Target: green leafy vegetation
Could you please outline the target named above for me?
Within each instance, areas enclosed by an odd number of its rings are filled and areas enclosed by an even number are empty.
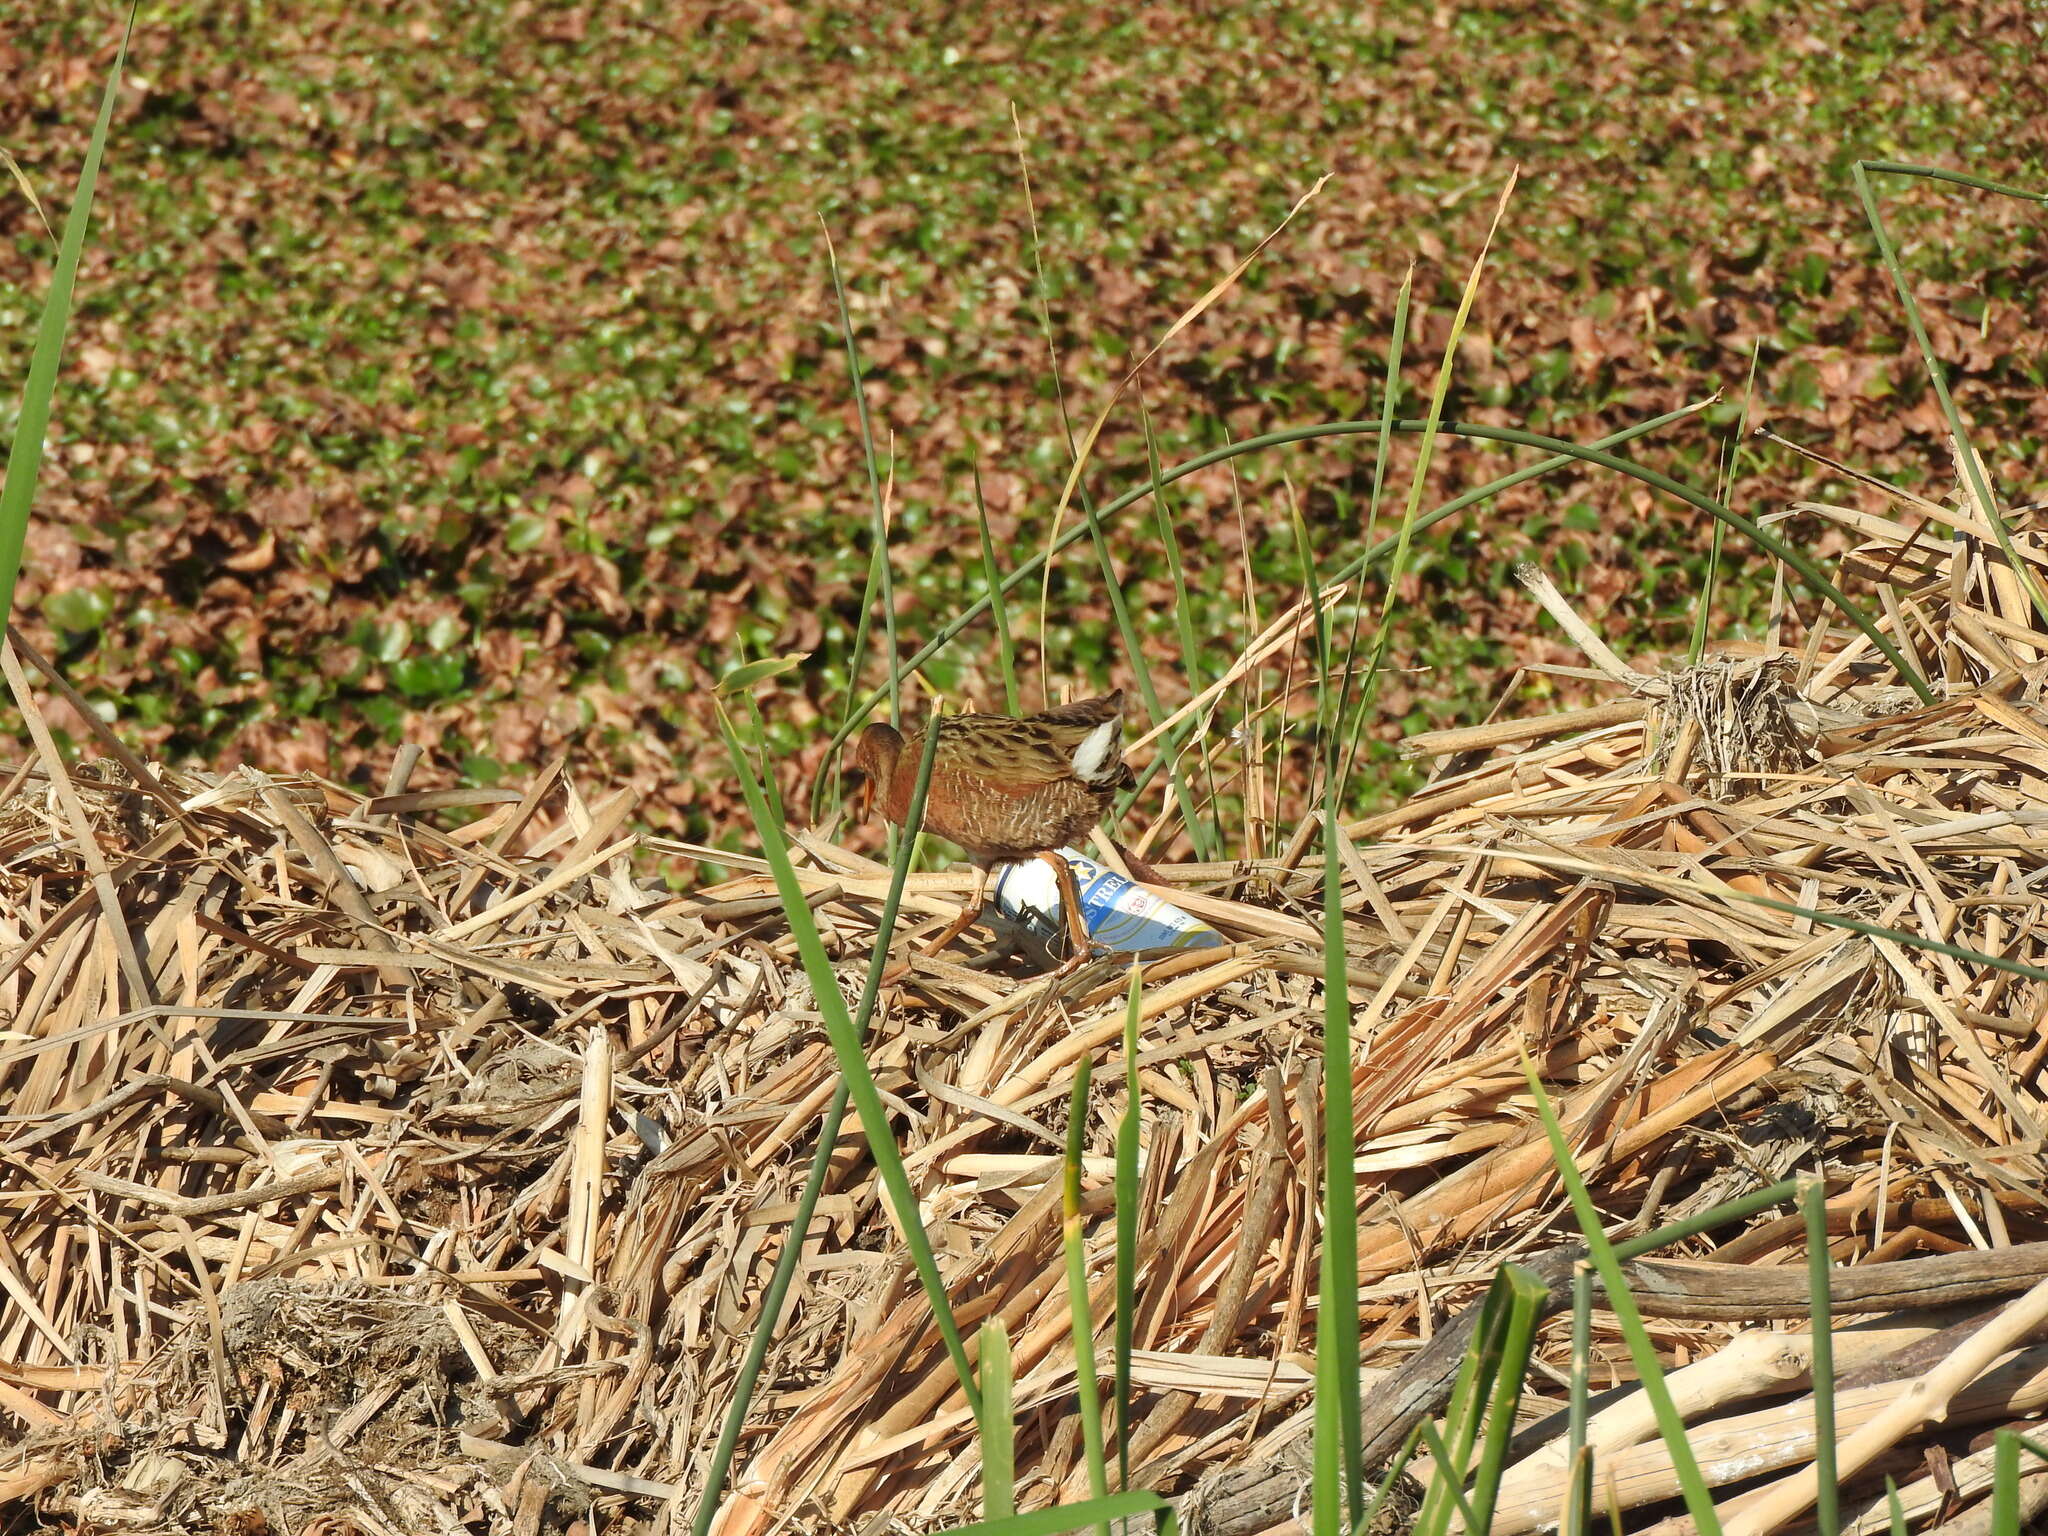
[[[1327,169],[1331,185],[1229,295],[1156,362],[1144,395],[1161,463],[1271,429],[1372,413],[1402,271],[1419,257],[1405,390],[1426,395],[1499,181],[1524,170],[1445,399],[1445,415],[1589,441],[1727,386],[1717,413],[1648,445],[1649,463],[1710,485],[1755,351],[1755,420],[1925,489],[1946,431],[1848,185],[1851,160],[1881,154],[2039,185],[2047,94],[2026,9],[1679,7],[1638,28],[1622,15],[1397,5],[1368,18],[1326,3],[1139,18],[1076,6],[1008,16],[729,14],[700,26],[655,6],[601,13],[574,3],[386,13],[310,0],[276,9],[145,10],[109,145],[16,613],[131,740],[171,757],[363,773],[402,736],[435,747],[439,771],[490,780],[560,753],[648,790],[650,817],[721,841],[745,835],[709,708],[713,683],[743,659],[804,651],[811,661],[761,695],[769,745],[786,790],[812,777],[851,680],[875,522],[824,245],[837,240],[885,488],[900,630],[913,643],[986,588],[972,475],[980,466],[992,548],[1011,566],[1039,544],[1071,460],[1046,350],[1075,416],[1090,420],[1116,378]],[[1375,734],[1352,781],[1362,803],[1405,786],[1385,739],[1475,717],[1522,661],[1558,658],[1508,571],[1531,553],[1603,613],[1621,650],[1685,648],[1712,554],[1704,521],[1592,471],[1537,481],[1414,539]],[[1285,476],[1328,568],[1360,547],[1372,465],[1361,443],[1269,454],[1176,491],[1177,570],[1152,529],[1127,528],[1107,550],[1163,702],[1218,674],[1248,639],[1246,607],[1299,584]],[[2048,479],[2048,314],[2038,277],[2038,211],[1952,188],[1887,185],[1886,221],[1992,478],[2020,495]],[[0,134],[54,218],[77,177],[116,23],[93,7],[44,7],[0,45]],[[1045,633],[1021,604],[1008,666],[986,622],[927,672],[931,687],[998,708],[1008,680],[1135,685],[1096,553],[1077,550],[1053,572]],[[0,206],[0,368],[21,378],[54,255],[37,210],[12,193]],[[1096,445],[1081,490],[1099,503],[1148,477],[1144,425],[1127,399]],[[1770,449],[1744,459],[1727,501],[1751,515],[1831,488],[1812,467]],[[1708,631],[1755,634],[1769,600],[1760,560],[1731,551]],[[1442,450],[1428,474],[1431,504],[1527,461],[1492,444]],[[1008,100],[1028,142],[1051,336],[1044,334]]]

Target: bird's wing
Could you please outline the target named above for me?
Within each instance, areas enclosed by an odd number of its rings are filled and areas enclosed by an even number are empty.
[[[1014,718],[1009,716],[966,714],[946,717],[940,724],[939,764],[1018,790],[1074,777],[1073,745],[1044,724],[1041,717]]]
[[[1120,720],[1123,713],[1123,697],[1120,689],[1109,694],[1095,698],[1076,701],[1052,708],[1024,719],[1056,729],[1075,727],[1085,731],[1113,719]]]
[[[1127,777],[1121,754],[1122,695],[1120,690],[1100,698],[1078,701],[1020,721],[1039,727],[1063,754],[1068,772],[1093,786]]]

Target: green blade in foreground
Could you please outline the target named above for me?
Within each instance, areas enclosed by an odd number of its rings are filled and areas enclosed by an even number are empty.
[[[1490,1517],[1523,1380],[1548,1291],[1544,1284],[1526,1270],[1508,1263],[1497,1270],[1446,1408],[1436,1471],[1415,1524],[1416,1536],[1444,1536],[1454,1513],[1463,1513],[1470,1529],[1484,1530]],[[1487,1445],[1481,1466],[1491,1466],[1491,1478],[1479,1476],[1467,1507],[1456,1496],[1465,1483],[1472,1451],[1485,1424]]]
[[[983,1408],[974,1375],[900,1151],[889,1133],[888,1110],[862,1052],[862,1045],[792,863],[780,824],[772,819],[766,796],[728,719],[722,712],[719,720],[747,803],[754,820],[808,978],[887,1198],[884,1206],[894,1218],[933,1311],[933,1316],[972,1414],[979,1420]],[[928,780],[938,730],[929,733],[920,773]]]
[[[1814,1514],[1820,1536],[1836,1536],[1840,1528],[1831,1308],[1830,1254],[1827,1241],[1825,1185],[1818,1178],[1805,1179],[1800,1202],[1805,1219],[1809,1272],[1812,1375],[1814,1384],[1816,1497]]]
[[[947,1529],[936,1536],[1057,1536],[1107,1521],[1153,1512],[1158,1518],[1157,1530],[1161,1536],[1177,1536],[1179,1527],[1170,1505],[1157,1494],[1140,1489],[1075,1504]]]
[[[999,1319],[991,1318],[980,1328],[978,1366],[984,1411],[978,1428],[983,1460],[983,1507],[985,1520],[998,1520],[1016,1514],[1014,1491],[1014,1372],[1009,1339]]]
[[[1097,1500],[1108,1494],[1108,1478],[1094,1350],[1094,1324],[1087,1277],[1082,1179],[1092,1054],[1084,1054],[1077,1062],[1072,1092],[1062,1180],[1062,1238],[1068,1293],[1069,1316],[1075,1352],[1076,1389],[1086,1464],[1091,1493]],[[1107,1521],[1097,1525],[1100,1536],[1110,1536]]]
[[[1702,1536],[1721,1536],[1722,1529],[1709,1487],[1688,1442],[1685,1424],[1674,1402],[1653,1345],[1628,1287],[1614,1245],[1610,1242],[1532,1058],[1525,1049],[1521,1053],[1522,1066],[1572,1208],[1606,1292],[1607,1303],[1621,1329],[1679,1481],[1686,1508]]]
[[[790,1223],[792,1236],[777,1259],[752,1337],[745,1351],[699,1496],[699,1505],[691,1526],[691,1536],[706,1536],[715,1519],[727,1478],[784,1301],[793,1282],[802,1247],[800,1235],[808,1231],[851,1098],[844,1072],[820,1123],[819,1139]],[[877,1001],[917,840],[904,837],[891,851],[891,877],[877,925],[877,948],[869,964],[859,1005],[852,1021],[854,1036],[863,1042]],[[935,757],[936,732],[929,735],[907,811],[911,824],[921,824]],[[728,733],[728,742],[738,754],[738,745]],[[766,843],[768,823],[762,823],[762,835]]]
[[[58,257],[42,313],[0,495],[0,625],[10,615],[35,487],[40,473],[55,386],[71,311],[74,286],[135,14],[132,4],[112,71],[109,76],[74,198],[67,214]]]
[[[1516,1417],[1548,1292],[1541,1279],[1516,1264],[1503,1265],[1498,1278],[1506,1283],[1506,1316],[1471,1498],[1478,1531],[1489,1529],[1501,1480],[1505,1476]]]
[[[1360,1341],[1357,1299],[1357,1215],[1351,1014],[1340,889],[1331,619],[1321,603],[1322,580],[1304,541],[1304,571],[1313,614],[1318,667],[1317,712],[1322,762],[1324,1021],[1323,1205],[1324,1237],[1318,1278],[1314,1420],[1313,1524],[1318,1536],[1341,1531],[1364,1502],[1359,1377]]]
[[[1115,1304],[1113,1354],[1113,1396],[1120,1489],[1128,1489],[1130,1480],[1129,1455],[1132,1353],[1136,1305],[1135,1278],[1138,1243],[1139,1153],[1141,1122],[1138,1033],[1143,967],[1134,963],[1131,968],[1123,1034],[1126,1106],[1118,1124],[1115,1143]]]

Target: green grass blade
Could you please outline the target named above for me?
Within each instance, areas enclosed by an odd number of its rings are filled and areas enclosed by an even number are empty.
[[[1104,594],[1108,602],[1127,660],[1133,669],[1139,692],[1147,711],[1148,723],[1156,724],[1164,718],[1147,654],[1133,622],[1099,513],[1090,498],[1084,492],[1079,498],[1085,526],[1091,539]]]
[[[1593,1297],[1593,1271],[1582,1261],[1573,1276],[1573,1370],[1568,1401],[1568,1467],[1573,1469],[1560,1529],[1570,1536],[1589,1528],[1594,1465],[1585,1451],[1587,1400],[1589,1394],[1591,1312]],[[1616,1263],[1625,1263],[1641,1255],[1739,1220],[1797,1197],[1799,1182],[1788,1180],[1613,1246]],[[1474,1333],[1477,1342],[1491,1325],[1483,1316]]]
[[[1892,161],[1872,160],[1859,163],[1869,172],[1914,177],[1944,182],[2024,200],[2048,204],[2048,194],[1940,168]]]
[[[1935,351],[1912,291],[1880,213],[1869,175],[1870,170],[1949,181],[2029,201],[2048,203],[2048,196],[1923,167],[1859,160],[1851,166],[1852,179],[1878,246],[1880,258],[1893,281],[1947,425],[1954,438],[1963,474],[1982,517],[1989,523],[2009,565],[2041,618],[2048,622],[2048,598],[2029,565],[2019,556],[2006,520],[1993,497],[1982,466],[1948,388],[1945,371]]]
[[[1173,521],[1171,503],[1160,477],[1161,466],[1156,437],[1142,391],[1137,396],[1160,542],[1175,595],[1175,625],[1181,649],[1183,676],[1191,697],[1206,685],[1193,617],[1193,608]],[[1153,761],[1168,763],[1172,775],[1170,785],[1198,860],[1213,862],[1222,859],[1221,831],[1196,817],[1192,793],[1179,772],[1180,750],[1198,722],[1190,720],[1185,726],[1169,734],[1163,749]],[[1133,800],[1143,789],[1141,784],[1130,793]]]
[[[1150,725],[1156,725],[1165,718],[1143,642],[1131,618],[1129,608],[1103,529],[1103,522],[1092,501],[1084,492],[1079,498],[1085,525],[1091,536],[1102,581],[1127,661],[1131,665]],[[1164,763],[1171,790],[1181,811],[1184,824],[1194,825],[1194,807],[1190,791],[1179,768],[1177,753],[1160,753],[1154,763]]]
[[[850,678],[860,677],[872,613],[879,595],[885,635],[886,654],[891,663],[885,690],[891,705],[892,718],[901,721],[901,679],[909,669],[894,665],[899,653],[896,638],[892,577],[887,554],[887,516],[856,337],[840,268],[828,225],[820,218],[845,346],[851,390],[855,401],[872,508],[872,550],[866,586],[863,595],[849,667]],[[848,727],[858,722],[860,716],[852,713],[853,690],[849,690]]]
[[[1991,1516],[1989,1536],[2020,1536],[2019,1458],[2020,1444],[2018,1436],[2009,1429],[2001,1428],[1995,1433]]]
[[[941,1530],[936,1536],[1056,1536],[1111,1521],[1151,1513],[1156,1517],[1159,1536],[1177,1536],[1179,1528],[1171,1506],[1156,1494],[1139,1489],[1069,1505]]]
[[[1889,1528],[1892,1536],[1908,1536],[1909,1527],[1895,1480],[1887,1473],[1885,1480],[1889,1520]]]
[[[1618,1262],[1626,1262],[1658,1249],[1745,1218],[1760,1211],[1795,1199],[1799,1191],[1798,1180],[1786,1180],[1714,1207],[1696,1215],[1613,1245]]]
[[[1685,1425],[1678,1413],[1639,1312],[1629,1292],[1613,1245],[1609,1242],[1532,1058],[1522,1051],[1523,1068],[1553,1152],[1553,1158],[1606,1293],[1607,1305],[1618,1321],[1677,1474],[1686,1506],[1702,1536],[1720,1536],[1721,1529],[1709,1490],[1687,1440]]]
[[[1334,621],[1322,608],[1320,598],[1324,588],[1318,577],[1318,564],[1306,524],[1289,482],[1289,521],[1303,582],[1303,600],[1312,605],[1316,698],[1310,776],[1303,797],[1309,804],[1320,804],[1326,797],[1322,788],[1332,766],[1333,723],[1338,705],[1338,697],[1349,680],[1334,664]],[[1282,713],[1275,739],[1276,764],[1286,762],[1286,744],[1292,726]],[[1276,767],[1274,799],[1267,821],[1279,825],[1279,773]],[[1281,698],[1291,694],[1292,652],[1281,685]]]
[[[1311,1527],[1316,1536],[1338,1536],[1345,1528],[1345,1491],[1348,1479],[1344,1455],[1343,1392],[1334,1364],[1326,1367],[1325,1360],[1336,1360],[1334,1308],[1323,1306],[1321,1299],[1330,1286],[1330,1267],[1326,1258],[1320,1270],[1317,1333],[1317,1351],[1313,1407],[1313,1463]]]
[[[1136,1305],[1136,1273],[1139,1202],[1139,1153],[1142,1128],[1139,1065],[1139,1036],[1142,966],[1132,964],[1123,1031],[1126,1103],[1117,1128],[1115,1148],[1115,1308],[1113,1358],[1114,1413],[1120,1488],[1128,1488],[1130,1480],[1129,1446],[1132,1354]]]
[[[1829,580],[1816,562],[1694,487],[1607,451],[1694,412],[1688,406],[1587,446],[1517,429],[1461,421],[1439,423],[1440,433],[1545,450],[1552,458],[1463,494],[1415,521],[1416,533],[1491,495],[1570,462],[1584,462],[1622,474],[1709,514],[1793,569],[1813,592],[1825,599],[1871,641],[1923,703],[1937,703],[1932,689],[1870,618]],[[1246,453],[1300,442],[1377,432],[1378,422],[1346,421],[1288,429],[1220,446],[1164,471],[1159,483],[1167,484]],[[986,595],[943,624],[921,648],[898,667],[899,674],[908,676],[946,646],[988,607]],[[1329,575],[1329,582],[1348,581],[1391,552],[1394,540],[1384,540]],[[878,688],[865,696],[828,745],[836,749],[887,693]],[[1150,479],[1104,505],[1099,516],[1106,520],[1154,492]],[[1006,593],[1042,570],[1048,554],[1041,550],[1012,571],[1001,584]],[[1054,555],[1085,534],[1083,527],[1065,529],[1051,545]],[[1395,431],[1420,432],[1428,423],[1404,418],[1395,422]]]
[[[995,554],[978,461],[973,466],[973,483],[988,599],[997,639],[1000,665],[1005,689],[1006,710],[1013,715],[1021,713],[1013,645],[997,560]]]
[[[720,676],[716,688],[721,695],[736,695],[748,692],[767,680],[797,671],[812,653],[797,652],[740,663]]]
[[[1593,1272],[1583,1260],[1573,1268],[1571,1356],[1568,1391],[1567,1446],[1568,1485],[1559,1528],[1560,1536],[1579,1536],[1588,1529],[1593,1486],[1592,1461],[1587,1442],[1587,1424],[1589,1416]]]
[[[1151,671],[1150,659],[1134,626],[1095,503],[1078,479],[1084,450],[1076,439],[1060,373],[1058,348],[1050,316],[1049,289],[1045,274],[1042,243],[1031,190],[1027,155],[1020,117],[1012,103],[1013,127],[1027,212],[1039,319],[1071,470],[1062,499],[1062,509],[1069,498],[1077,497],[1127,661],[1133,670],[1149,724],[1155,725],[1165,718]],[[1165,762],[1170,788],[1181,809],[1183,823],[1194,829],[1193,800],[1178,768],[1178,753],[1166,752],[1155,757],[1155,764]],[[1048,586],[1041,585],[1040,634],[1045,634]],[[1119,805],[1119,815],[1143,789],[1141,784],[1128,793]],[[1040,647],[1042,689],[1045,646]]]
[[[720,692],[743,700],[752,730],[751,741],[762,749],[760,779],[768,799],[770,812],[777,825],[784,825],[787,821],[779,785],[773,771],[773,758],[766,752],[767,726],[755,693],[750,689],[730,694],[723,687]]]
[[[0,627],[10,615],[70,317],[76,279],[113,112],[118,95],[136,8],[131,5],[65,224],[48,292],[45,298],[0,493]]]
[[[1103,520],[1085,486],[1075,492],[1096,559],[1102,585],[1126,658],[1131,665],[1149,723],[1155,725],[1165,718],[1142,637],[1136,631],[1103,527]],[[1163,752],[1155,756],[1154,768],[1163,763],[1185,825],[1193,826],[1193,800],[1178,767],[1178,753]],[[1059,395],[1061,418],[1070,454],[1078,453],[1063,394]],[[1049,351],[1053,348],[1049,314],[1041,305]],[[1121,804],[1126,807],[1142,791],[1142,784],[1128,793]],[[1053,350],[1054,374],[1057,380],[1057,353]],[[1041,634],[1045,627],[1041,613]]]
[[[1386,378],[1365,533],[1366,544],[1370,547],[1376,531],[1391,454],[1391,443],[1400,400],[1406,336],[1412,303],[1414,264],[1412,259],[1397,291],[1386,362]]]
[[[734,1383],[732,1397],[707,1471],[697,1513],[692,1522],[692,1536],[706,1536],[715,1515],[767,1352],[769,1348],[828,1172],[850,1098],[844,1073],[820,1123],[819,1139],[793,1217],[790,1239],[777,1260],[753,1334]],[[870,962],[853,1022],[854,1033],[863,1043],[878,998],[915,849],[913,838],[900,840],[892,859],[891,878],[878,921],[876,950]],[[934,753],[929,747],[921,760],[909,810],[913,824],[922,816]]]
[[[1442,427],[1443,410],[1454,372],[1458,348],[1483,274],[1486,258],[1518,179],[1518,169],[1510,172],[1481,249],[1470,268],[1444,349],[1422,429],[1422,441],[1401,520],[1385,574],[1379,615],[1365,662],[1356,719],[1361,732],[1373,717],[1378,685],[1392,637],[1395,606],[1419,521],[1427,474]],[[1393,394],[1390,380],[1388,404],[1383,414],[1380,438],[1380,461],[1385,465]],[[1355,669],[1346,665],[1346,688]]]
[[[1693,627],[1688,652],[1688,666],[1697,666],[1704,651],[1708,635],[1711,610],[1720,571],[1726,532],[1725,526],[1717,522],[1714,527],[1705,582],[1695,611]]]
[[[1125,373],[1113,389],[1072,453],[1072,462],[1052,512],[1046,547],[1041,555],[1040,610],[1042,619],[1049,602],[1051,556],[1070,541],[1063,520],[1080,484],[1087,463],[1118,402],[1169,343],[1211,309],[1240,279],[1311,201],[1319,195],[1334,173],[1326,172],[1294,202],[1288,213],[1192,305],[1182,311]]]
[[[1547,1286],[1529,1271],[1509,1263],[1499,1272],[1508,1282],[1506,1324],[1487,1409],[1485,1433],[1474,1478],[1472,1499],[1475,1533],[1488,1531],[1507,1460],[1529,1363],[1548,1298]]]
[[[1070,463],[1078,461],[1079,452],[1065,395],[1056,340],[1050,317],[1049,292],[1043,261],[1043,248],[1032,190],[1027,146],[1017,103],[1011,102],[1014,144],[1020,172],[1020,185],[1027,215],[1027,225],[1032,257],[1036,311],[1048,359],[1048,371]],[[1044,704],[1052,704],[1046,671],[1048,648],[1043,642],[1047,627],[1048,590],[1042,587],[1038,614],[1041,643],[1039,647],[1040,694]]]
[[[1688,665],[1697,667],[1704,652],[1709,633],[1710,618],[1718,584],[1727,525],[1717,522],[1714,528],[1707,573],[1696,611],[1688,656]],[[1717,492],[1718,500],[1730,503],[1747,439],[1747,429],[1754,398],[1755,375],[1760,354],[1761,337],[1753,341],[1742,406],[1735,433],[1729,443],[1724,470]]]
[[[1389,342],[1380,432],[1375,446],[1374,469],[1364,538],[1368,549],[1372,548],[1381,506],[1399,400],[1404,349],[1412,297],[1414,266],[1412,260],[1397,293]],[[1348,706],[1366,605],[1361,599],[1354,606],[1354,618],[1344,664],[1344,680],[1338,715],[1352,720],[1339,777],[1339,802],[1348,802],[1348,788],[1364,733],[1374,714],[1366,701],[1354,712]]]
[[[793,1217],[790,1235],[771,1275],[753,1334],[743,1358],[706,1474],[705,1483],[691,1528],[692,1536],[707,1536],[716,1514],[774,1332],[803,1249],[803,1236],[809,1230],[848,1102],[848,1091],[842,1082],[826,1109],[813,1159]]]
[[[1014,1378],[1012,1356],[1007,1334],[999,1320],[992,1317],[979,1331],[978,1363],[983,1409],[978,1425],[983,1464],[983,1510],[985,1522],[1016,1514],[1014,1490],[1015,1437],[1014,1432]]]
[[[1059,365],[1059,352],[1050,315],[1050,290],[1045,273],[1042,242],[1031,187],[1027,153],[1019,113],[1012,102],[1013,127],[1030,237],[1038,316],[1045,345],[1058,413],[1072,471],[1063,498],[1078,497],[1116,625],[1152,725],[1164,718],[1150,671],[1149,659],[1133,627],[1093,499],[1078,482],[1083,450],[1076,438]],[[1040,632],[1045,631],[1047,589],[1041,588]],[[1171,780],[1176,793],[1185,803],[1186,793],[1176,772]],[[1046,649],[1040,646],[1041,668]]]
[[[1304,572],[1312,605],[1319,671],[1317,756],[1323,767],[1324,1114],[1322,1118],[1324,1221],[1317,1318],[1315,1441],[1317,1531],[1341,1531],[1346,1510],[1355,1514],[1364,1502],[1359,1385],[1360,1342],[1357,1297],[1357,1185],[1352,1070],[1352,1020],[1342,908],[1334,729],[1330,725],[1335,701],[1329,616],[1321,603],[1318,573],[1311,567]]]
[[[1082,1196],[1082,1162],[1086,1142],[1092,1055],[1084,1055],[1078,1060],[1072,1093],[1063,1174],[1062,1200],[1063,1212],[1062,1239],[1066,1268],[1069,1313],[1076,1357],[1076,1384],[1085,1459],[1093,1498],[1100,1499],[1109,1492],[1095,1356],[1093,1313],[1088,1288]],[[1106,1522],[1098,1527],[1102,1536],[1109,1536]]]
[[[1162,464],[1157,437],[1144,393],[1141,389],[1136,396],[1161,550],[1176,594],[1175,621],[1181,648],[1184,679],[1191,696],[1200,692],[1206,681],[1177,534],[1172,500],[1161,477]]]
[[[1379,623],[1368,660],[1363,693],[1365,707],[1369,707],[1389,639],[1391,617],[1400,579],[1404,572],[1420,512],[1427,474],[1434,454],[1459,345],[1477,293],[1488,252],[1518,180],[1519,168],[1509,173],[1486,238],[1468,274],[1442,356],[1424,424],[1418,460],[1413,472],[1407,501],[1389,564]]]
[[[1398,1452],[1388,1464],[1381,1476],[1372,1500],[1362,1515],[1355,1520],[1351,1529],[1358,1536],[1373,1530],[1386,1500],[1391,1497],[1395,1487],[1421,1440],[1422,1423],[1418,1424],[1409,1432]]]
[[[1442,1536],[1448,1528],[1451,1515],[1454,1511],[1462,1522],[1464,1531],[1477,1532],[1482,1530],[1464,1491],[1460,1479],[1446,1470],[1457,1464],[1444,1438],[1431,1423],[1424,1421],[1420,1426],[1422,1441],[1429,1450],[1438,1470],[1429,1487],[1430,1496],[1437,1496],[1441,1489],[1441,1516],[1425,1525],[1419,1518],[1412,1536]]]
[[[1470,1457],[1501,1370],[1512,1309],[1512,1280],[1505,1264],[1496,1273],[1482,1302],[1479,1316],[1444,1407],[1441,1435],[1431,1446],[1436,1465],[1412,1536],[1444,1536],[1455,1509],[1464,1511],[1468,1529],[1479,1529],[1469,1508],[1461,1502]]]
[[[1199,716],[1191,716],[1160,739],[1159,745],[1143,769],[1138,771],[1134,786],[1117,800],[1113,815],[1120,818],[1145,792],[1159,774],[1176,768],[1182,749],[1200,724]],[[1176,800],[1176,806],[1185,821],[1189,807],[1184,801]],[[1177,788],[1179,781],[1177,777],[1172,782]]]
[[[969,1361],[899,1149],[889,1133],[886,1105],[862,1054],[862,1046],[788,852],[781,825],[769,819],[767,801],[728,719],[721,710],[720,724],[745,797],[753,816],[807,976],[889,1202],[970,1409],[979,1420],[980,1400]],[[919,778],[927,785],[939,731],[927,731]],[[923,812],[914,795],[909,822],[915,825]]]
[[[1814,1388],[1816,1452],[1814,1464],[1817,1481],[1815,1517],[1820,1536],[1836,1536],[1840,1528],[1832,1343],[1831,1264],[1827,1238],[1825,1185],[1818,1179],[1803,1180],[1800,1202],[1805,1219],[1809,1276],[1812,1365]]]

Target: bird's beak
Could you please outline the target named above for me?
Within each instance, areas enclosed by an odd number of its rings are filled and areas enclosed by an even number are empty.
[[[848,805],[850,820],[855,823],[865,823],[872,814],[875,793],[874,780],[866,774],[852,775],[848,787]]]

